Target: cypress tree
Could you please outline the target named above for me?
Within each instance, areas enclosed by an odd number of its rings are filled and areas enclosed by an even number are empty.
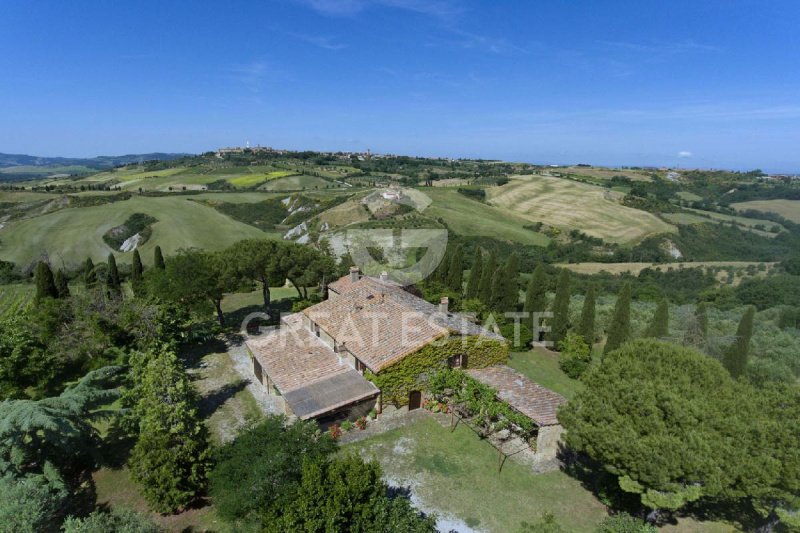
[[[490,294],[488,301],[488,307],[493,310],[502,310],[505,288],[505,270],[502,266],[496,268],[492,280]]]
[[[70,297],[70,293],[66,276],[61,268],[56,273],[54,278],[55,284],[57,290],[58,298],[65,299]]]
[[[503,292],[502,311],[516,311],[519,300],[519,259],[516,253],[511,253],[505,266],[505,272]]]
[[[541,313],[546,310],[547,296],[546,275],[543,265],[539,264],[535,269],[529,281],[526,292],[524,311],[531,313]]]
[[[726,352],[724,359],[724,365],[733,378],[738,378],[744,374],[747,366],[750,348],[750,344],[753,332],[753,325],[755,310],[754,306],[749,306],[742,317],[738,326],[736,335],[736,339]]]
[[[486,306],[490,306],[492,299],[492,284],[494,275],[496,268],[496,261],[493,253],[490,253],[487,261],[483,268],[483,269],[478,297]]]
[[[161,270],[165,270],[165,263],[163,255],[160,246],[156,246],[154,252],[154,267]]]
[[[143,266],[140,255],[138,250],[134,250],[132,259],[132,263],[131,280],[134,285],[142,281],[143,275]]]
[[[630,310],[631,288],[629,283],[625,283],[621,289],[616,302],[611,323],[609,327],[607,339],[604,349],[604,355],[618,348],[630,339],[631,333]]]
[[[595,310],[596,306],[594,285],[589,285],[582,308],[578,330],[578,334],[583,338],[587,345],[591,347],[594,341],[595,321]]]
[[[106,281],[107,286],[110,292],[117,294],[121,293],[121,285],[120,278],[115,258],[113,254],[109,254],[107,262],[108,268],[107,270]]]
[[[35,299],[37,302],[45,298],[58,298],[58,292],[52,271],[47,263],[39,261],[35,270],[35,278],[36,290]]]
[[[482,272],[482,264],[483,262],[481,249],[477,246],[468,281],[466,294],[466,298],[470,299],[477,298],[480,290],[480,284]]]
[[[569,269],[562,269],[558,278],[554,302],[552,310],[553,316],[551,320],[551,328],[548,339],[552,342],[555,349],[559,349],[559,343],[565,338],[569,324],[570,283]]]
[[[696,319],[698,325],[698,329],[703,340],[707,339],[708,328],[707,303],[701,302],[697,305],[695,313]]]
[[[91,258],[87,258],[84,267],[84,281],[87,287],[91,287],[95,285],[97,280],[95,269],[95,266]]]
[[[449,289],[461,295],[463,288],[463,248],[458,246],[452,256],[449,264],[446,284]]]
[[[660,339],[665,337],[668,335],[669,327],[669,307],[667,299],[663,298],[658,304],[652,320],[647,329],[644,336]]]

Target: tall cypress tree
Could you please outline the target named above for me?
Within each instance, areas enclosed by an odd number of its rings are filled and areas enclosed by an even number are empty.
[[[487,261],[483,268],[480,286],[480,289],[478,297],[487,307],[492,303],[492,283],[496,268],[496,261],[493,253],[490,253]]]
[[[106,284],[108,289],[111,293],[118,294],[121,292],[121,285],[120,278],[115,258],[113,254],[109,254],[107,262]]]
[[[48,264],[43,261],[39,261],[36,267],[34,276],[35,278],[36,290],[35,299],[37,302],[45,298],[58,298],[58,292],[52,271]]]
[[[132,263],[131,280],[134,285],[142,281],[143,277],[143,270],[144,270],[140,255],[138,250],[134,250],[132,259]]]
[[[488,305],[490,309],[497,311],[503,311],[502,307],[503,305],[506,285],[505,280],[505,268],[502,266],[498,266],[495,270],[493,277],[492,276],[491,293]]]
[[[463,263],[464,255],[463,248],[459,245],[452,255],[449,265],[446,284],[449,289],[461,295],[463,288],[463,271],[464,267]]]
[[[564,267],[559,274],[552,311],[551,328],[548,339],[552,342],[555,349],[559,349],[559,343],[565,338],[569,325],[570,282],[569,270]]]
[[[502,310],[505,312],[512,312],[517,310],[519,299],[519,259],[516,253],[511,253],[505,266],[505,273],[502,302]]]
[[[705,342],[707,338],[708,330],[708,323],[707,306],[706,302],[701,302],[696,306],[695,314],[699,332]]]
[[[95,266],[91,258],[87,258],[87,259],[84,265],[84,281],[87,287],[91,287],[96,284],[97,278],[95,270]]]
[[[165,270],[165,263],[163,255],[160,246],[156,246],[154,252],[154,267],[161,270]]]
[[[529,281],[526,292],[524,311],[531,313],[542,313],[546,310],[547,298],[547,281],[545,271],[543,265],[539,264],[535,269]]]
[[[667,300],[664,298],[659,301],[652,320],[647,329],[644,336],[660,339],[666,337],[669,331],[669,305]]]
[[[70,293],[68,285],[68,281],[62,269],[59,269],[56,273],[54,278],[55,284],[57,291],[58,297],[61,299],[70,298]]]
[[[723,360],[725,366],[733,378],[738,378],[744,374],[747,366],[750,349],[750,344],[753,332],[753,326],[755,310],[754,306],[749,306],[742,317],[738,326],[735,341],[728,349]]]
[[[470,299],[477,298],[480,290],[480,284],[482,272],[483,261],[481,249],[476,247],[475,257],[474,257],[467,285],[466,298]]]
[[[587,345],[592,346],[594,342],[595,320],[595,314],[596,302],[594,285],[589,285],[584,301],[581,313],[579,326],[577,333],[583,338]]]
[[[631,333],[630,308],[631,292],[630,283],[625,283],[620,290],[614,310],[611,323],[609,327],[607,340],[604,349],[604,355],[618,348],[630,339]]]

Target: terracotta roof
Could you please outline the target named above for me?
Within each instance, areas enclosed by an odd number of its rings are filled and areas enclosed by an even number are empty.
[[[378,394],[378,389],[344,361],[328,346],[304,327],[302,313],[285,316],[279,329],[254,338],[250,338],[245,342],[255,358],[286,400],[292,410],[298,417],[309,418],[347,404]]]
[[[497,390],[499,398],[521,413],[530,418],[539,426],[559,425],[556,413],[558,407],[568,401],[564,397],[532,381],[522,374],[506,366],[494,366],[481,369],[473,369],[467,370],[468,374],[483,383]]]
[[[327,300],[305,310],[303,312],[340,344],[344,343],[346,348],[374,372],[378,372],[404,356],[415,351],[433,341],[448,334],[448,330],[429,321],[427,316],[422,313],[409,309],[385,295],[374,294],[369,290],[353,290],[336,298]]]

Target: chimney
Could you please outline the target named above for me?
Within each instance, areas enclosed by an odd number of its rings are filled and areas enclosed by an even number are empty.
[[[380,273],[380,281],[384,282],[388,281],[388,272],[384,271]]]
[[[439,312],[446,314],[448,313],[449,297],[445,296],[441,298],[439,306]]]
[[[355,282],[359,280],[360,274],[360,270],[358,266],[353,266],[351,267],[350,268],[350,278],[351,282]]]

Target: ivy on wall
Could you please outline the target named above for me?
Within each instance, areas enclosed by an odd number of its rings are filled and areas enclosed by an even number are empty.
[[[459,336],[431,343],[376,374],[366,371],[364,376],[371,381],[381,390],[383,402],[400,406],[407,405],[409,393],[414,390],[420,390],[425,376],[439,369],[447,368],[448,358],[458,355],[465,356],[467,368],[482,368],[497,364],[507,363],[509,347],[506,342],[478,336]]]

